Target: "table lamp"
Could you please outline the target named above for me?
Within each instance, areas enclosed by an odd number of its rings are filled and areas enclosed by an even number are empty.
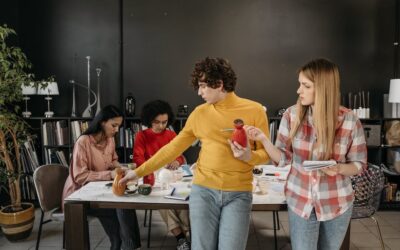
[[[392,118],[400,118],[400,79],[391,79],[390,82],[389,97],[388,102],[391,103],[392,103]]]
[[[27,103],[29,99],[30,101],[30,97],[27,95],[36,95],[37,93],[37,89],[34,83],[32,82],[28,84],[30,85],[23,85],[21,86],[22,90],[23,99],[25,102],[25,110],[22,114],[24,118],[28,118],[31,116],[31,112],[29,110],[28,112]]]
[[[38,90],[38,95],[47,95],[45,98],[46,101],[47,99],[47,104],[48,110],[44,113],[45,117],[53,117],[54,113],[54,112],[50,110],[50,102],[52,99],[51,95],[59,95],[59,92],[57,82],[48,82],[47,86],[45,87],[39,87]]]

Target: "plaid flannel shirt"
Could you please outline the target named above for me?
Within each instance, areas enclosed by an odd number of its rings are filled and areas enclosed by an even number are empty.
[[[277,139],[275,144],[282,152],[280,161],[277,166],[292,165],[285,188],[285,193],[288,205],[295,213],[304,218],[308,219],[314,207],[318,221],[323,221],[330,220],[342,214],[351,207],[354,199],[354,193],[352,187],[350,178],[343,175],[329,176],[325,174],[320,170],[307,172],[302,165],[303,161],[308,160],[318,160],[318,150],[314,145],[316,142],[316,130],[313,125],[311,109],[307,112],[305,121],[300,127],[292,142],[289,137],[291,127],[294,123],[296,116],[296,106],[292,106],[283,115],[280,125]],[[334,142],[334,151],[331,158],[339,163],[354,163],[359,169],[367,167],[367,151],[363,128],[361,123],[351,110],[340,107]]]

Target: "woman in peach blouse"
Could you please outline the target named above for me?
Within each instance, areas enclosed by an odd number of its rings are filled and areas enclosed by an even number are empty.
[[[74,146],[73,154],[70,166],[70,173],[65,184],[63,194],[63,200],[72,193],[91,181],[97,181],[112,180],[115,176],[115,168],[120,166],[115,149],[114,137],[122,123],[123,119],[123,114],[114,106],[110,105],[103,108],[99,114],[94,118],[89,127],[78,139]],[[103,227],[111,242],[110,250],[129,249],[135,249],[140,248],[140,237],[138,224],[135,210],[123,209],[91,209],[87,212],[93,216],[98,217]]]

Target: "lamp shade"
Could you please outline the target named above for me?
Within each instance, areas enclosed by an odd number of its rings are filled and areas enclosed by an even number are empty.
[[[389,98],[388,101],[390,103],[400,103],[400,79],[391,79],[390,82]]]
[[[21,86],[22,90],[22,94],[25,95],[36,95],[37,93],[37,89],[34,83],[32,82],[30,83],[28,84],[30,85],[23,85]]]
[[[48,85],[45,87],[38,87],[38,95],[59,95],[59,92],[57,82],[48,82]]]

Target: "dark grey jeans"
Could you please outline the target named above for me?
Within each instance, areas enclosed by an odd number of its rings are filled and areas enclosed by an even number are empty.
[[[121,250],[119,249],[127,250],[139,248],[141,247],[140,234],[136,212],[135,210],[131,209],[90,209],[88,212],[89,215],[97,217],[100,221],[105,231],[108,236],[111,243],[110,250]]]

